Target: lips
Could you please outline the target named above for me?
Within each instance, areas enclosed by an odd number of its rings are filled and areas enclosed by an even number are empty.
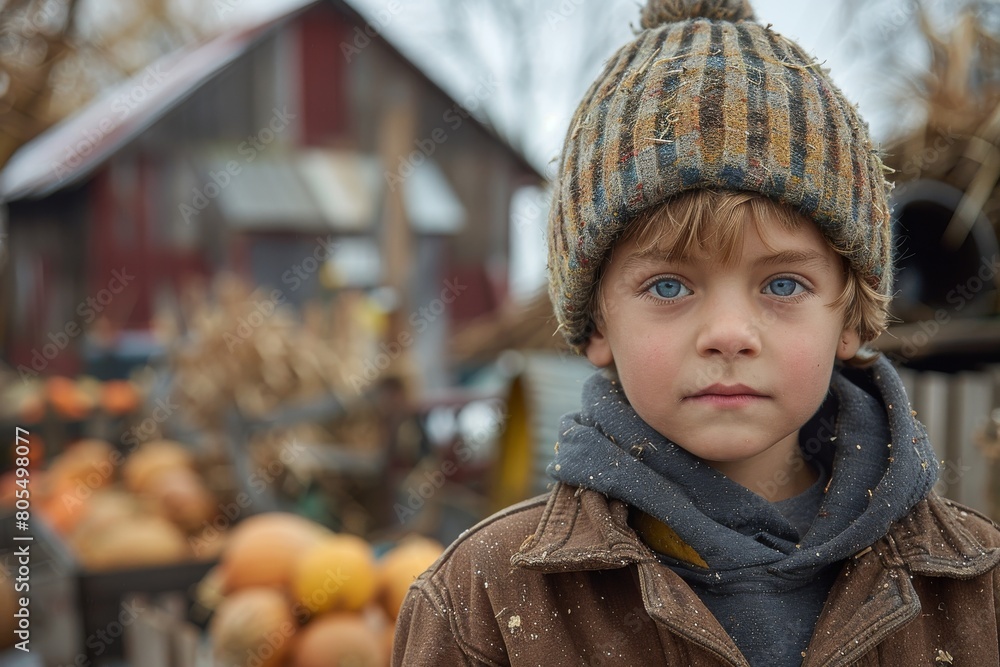
[[[687,397],[687,399],[696,404],[719,409],[738,409],[753,405],[768,399],[767,395],[751,387],[740,384],[728,385],[714,384]]]
[[[766,397],[766,395],[752,388],[742,384],[725,385],[716,383],[691,395],[690,398],[694,398],[710,396],[715,396],[732,397],[737,396],[760,397]]]

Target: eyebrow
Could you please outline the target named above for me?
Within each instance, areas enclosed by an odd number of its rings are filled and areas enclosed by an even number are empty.
[[[773,254],[760,257],[754,261],[754,265],[767,266],[786,264],[800,264],[804,265],[815,264],[825,264],[827,260],[826,256],[814,250],[803,251],[797,250],[785,250]]]
[[[827,257],[814,250],[783,250],[773,254],[760,256],[753,260],[754,266],[768,266],[794,264],[801,265],[822,265],[827,263]],[[646,251],[635,253],[627,257],[623,263],[623,269],[630,269],[647,261],[664,260],[681,264],[691,264],[694,260],[688,256],[666,256],[654,249]]]

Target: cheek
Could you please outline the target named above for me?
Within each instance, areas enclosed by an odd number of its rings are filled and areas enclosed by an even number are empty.
[[[842,325],[839,319],[831,317],[825,310],[814,314],[805,321],[797,321],[786,327],[779,326],[775,330],[776,336],[770,341],[774,348],[783,359],[796,365],[799,370],[807,371],[811,368],[824,367],[831,368],[839,345]]]
[[[686,356],[683,349],[683,345],[677,336],[664,333],[654,334],[632,330],[621,337],[620,349],[615,359],[624,358],[627,364],[631,366],[640,373],[652,373],[675,369]]]
[[[789,395],[800,397],[808,403],[821,401],[827,392],[835,358],[835,344],[824,340],[821,346],[800,339],[785,346],[779,366],[783,377],[782,383],[789,391]]]
[[[833,364],[833,355],[817,355],[810,350],[806,350],[799,353],[790,350],[784,364],[785,374],[793,378],[801,377],[803,381],[813,380],[817,378],[831,373]]]
[[[615,357],[615,364],[620,379],[628,394],[639,401],[650,400],[657,405],[661,404],[669,390],[675,388],[675,381],[681,372],[685,357],[678,346],[670,342],[669,338],[659,337],[637,336],[629,341],[628,347],[619,350]]]

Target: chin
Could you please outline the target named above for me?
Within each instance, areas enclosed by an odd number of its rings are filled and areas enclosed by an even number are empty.
[[[748,443],[736,445],[729,441],[724,443],[712,444],[704,444],[691,448],[681,446],[691,454],[709,463],[734,463],[751,459],[768,450],[771,446],[758,443]]]
[[[690,453],[709,464],[718,464],[737,463],[751,459],[762,452],[762,450],[755,450],[743,452],[710,452],[705,454],[701,454],[689,450]]]

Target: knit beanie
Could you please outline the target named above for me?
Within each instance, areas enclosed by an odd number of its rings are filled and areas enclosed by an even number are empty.
[[[890,293],[892,280],[890,216],[883,165],[869,137],[868,127],[821,66],[795,43],[756,21],[746,0],[648,0],[635,39],[613,54],[575,112],[563,147],[549,217],[548,242],[549,291],[561,330],[574,350],[582,353],[594,328],[588,308],[603,260],[627,226],[639,213],[683,192],[699,189],[752,191],[793,208],[811,220],[864,281],[884,296]]]

